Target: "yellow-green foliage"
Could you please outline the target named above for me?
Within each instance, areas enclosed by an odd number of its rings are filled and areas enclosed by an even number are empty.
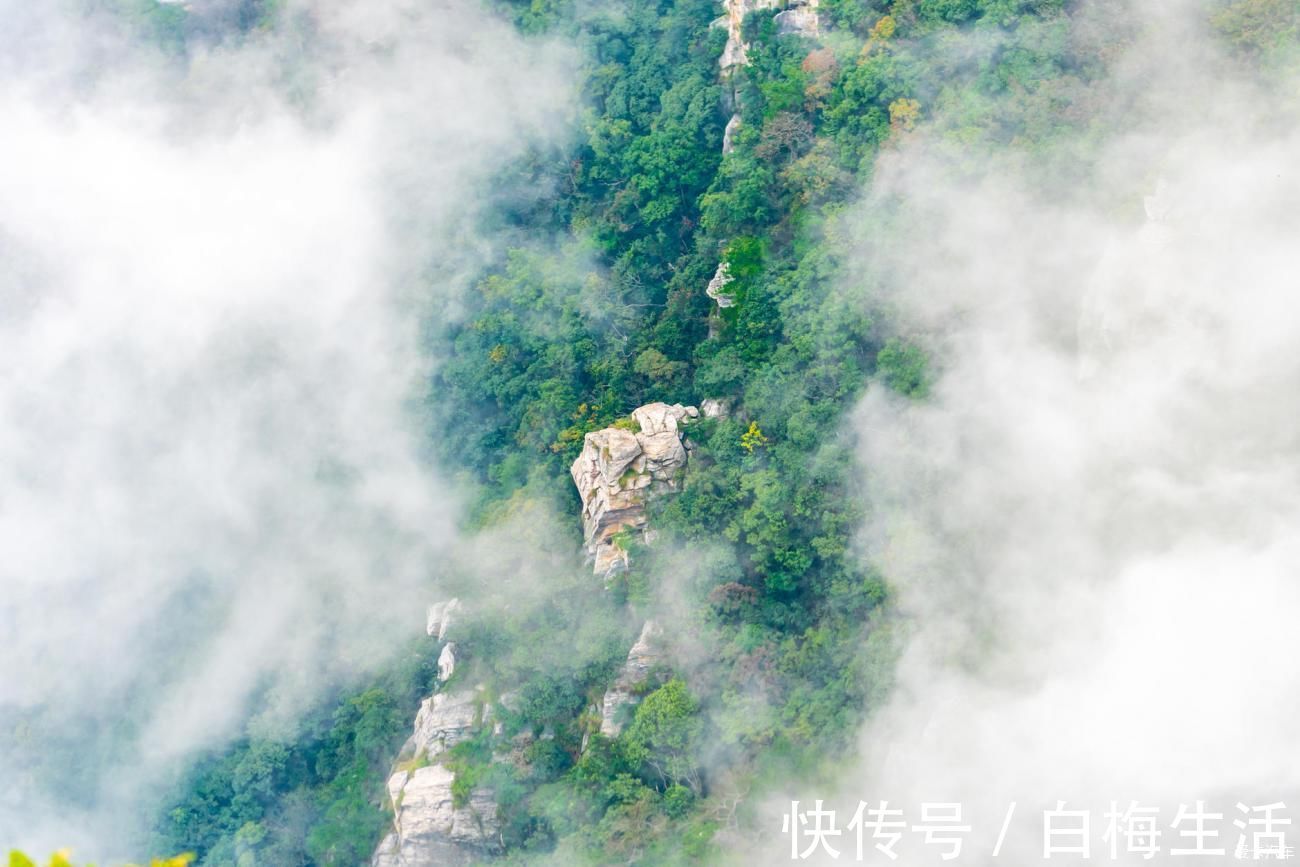
[[[754,450],[767,444],[768,440],[759,427],[756,422],[751,421],[748,430],[741,437],[741,445],[748,453],[752,454]]]
[[[188,867],[195,857],[190,852],[164,859],[154,858],[149,863],[149,867]],[[47,863],[47,867],[76,867],[71,859],[71,850],[64,849],[58,851],[51,855]],[[8,863],[9,867],[40,867],[37,863],[25,854],[16,850],[10,850]],[[91,863],[83,867],[95,867]],[[139,865],[127,865],[127,867],[139,867]]]

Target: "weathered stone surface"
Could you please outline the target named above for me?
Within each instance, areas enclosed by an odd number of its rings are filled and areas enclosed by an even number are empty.
[[[416,716],[413,735],[403,753],[433,759],[456,744],[471,737],[487,712],[482,703],[480,695],[475,690],[450,693],[439,693],[425,699],[421,704]]]
[[[725,401],[709,398],[701,402],[700,410],[705,418],[726,418],[729,414],[729,408]]]
[[[613,538],[623,531],[643,531],[646,525],[645,506],[649,493],[677,490],[679,473],[686,463],[687,454],[682,442],[681,425],[700,414],[696,408],[655,403],[636,408],[631,415],[641,430],[635,432],[615,427],[587,433],[583,450],[571,467],[571,475],[581,498],[585,542],[596,573],[607,576],[628,563],[626,553]]]
[[[713,23],[717,26],[725,26],[728,33],[728,39],[720,61],[721,68],[725,71],[737,66],[748,65],[747,47],[742,38],[742,27],[745,16],[760,9],[777,9],[784,5],[782,0],[724,0],[725,15]]]
[[[734,278],[730,273],[730,269],[727,261],[721,261],[718,266],[713,277],[706,288],[706,295],[715,301],[720,308],[728,308],[734,306],[735,302],[734,297],[724,291]]]
[[[627,714],[626,709],[638,703],[639,699],[635,690],[647,680],[655,666],[663,660],[663,653],[660,645],[662,630],[652,621],[646,621],[637,641],[630,650],[626,661],[615,682],[604,695],[601,707],[601,733],[609,737],[617,737],[623,728],[624,718]]]
[[[501,845],[494,793],[486,789],[475,789],[465,805],[456,809],[451,789],[454,773],[439,763],[441,755],[456,744],[470,738],[491,719],[491,708],[482,701],[482,689],[452,693],[439,693],[424,700],[416,717],[413,734],[401,752],[402,762],[388,780],[387,789],[394,816],[393,827],[372,856],[371,867],[413,867],[478,863],[483,856],[500,851]]]
[[[451,769],[435,764],[409,771],[397,771],[389,780],[388,787],[394,812],[393,829],[380,844],[372,859],[372,867],[419,867],[439,865],[468,865],[502,849],[494,794],[486,789],[475,789],[464,806],[457,808],[451,791],[455,776]]]

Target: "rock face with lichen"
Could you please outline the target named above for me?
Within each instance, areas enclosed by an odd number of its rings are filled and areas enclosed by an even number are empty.
[[[618,535],[625,532],[644,533],[646,522],[646,504],[649,494],[679,490],[681,472],[688,461],[681,427],[700,414],[695,407],[651,403],[633,410],[631,425],[610,427],[586,434],[583,450],[571,467],[571,475],[581,497],[585,544],[596,573],[607,577],[627,565],[627,554]]]
[[[714,26],[727,28],[728,39],[720,61],[720,67],[725,71],[737,66],[744,66],[748,64],[745,44],[742,37],[742,28],[745,17],[752,12],[764,9],[780,9],[784,4],[781,0],[724,0],[723,4],[725,11],[723,16],[714,22]]]

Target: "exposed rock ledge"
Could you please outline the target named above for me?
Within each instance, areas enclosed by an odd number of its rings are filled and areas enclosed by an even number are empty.
[[[749,13],[763,9],[780,9],[784,4],[781,0],[723,0],[725,15],[713,22],[713,26],[726,27],[728,34],[728,39],[719,63],[724,71],[736,66],[744,66],[748,64],[745,44],[742,37],[743,21]]]
[[[396,769],[388,781],[387,788],[394,815],[393,826],[373,855],[371,867],[423,867],[470,864],[501,850],[500,834],[494,793],[486,789],[474,789],[464,806],[456,807],[452,791],[455,773],[437,761],[443,753],[471,737],[492,719],[492,706],[486,702],[481,688],[454,693],[438,693],[424,700],[417,714],[413,733],[402,749]]]
[[[687,462],[687,452],[682,440],[681,424],[700,415],[697,408],[653,402],[634,410],[631,415],[639,431],[611,427],[586,434],[582,453],[571,466],[571,474],[581,498],[585,543],[596,573],[607,577],[627,564],[627,554],[615,536],[625,531],[644,532],[646,524],[645,504],[649,493],[678,490],[680,472]]]
[[[383,840],[372,858],[372,867],[429,867],[475,864],[485,856],[501,851],[495,799],[491,792],[480,789],[473,792],[464,806],[456,808],[452,792],[455,773],[442,765],[429,765],[409,772],[399,771],[390,778],[388,786],[396,815],[393,830]]]
[[[458,598],[432,604],[427,611],[426,630],[428,635],[434,637],[439,641],[444,641],[456,613],[460,608],[461,604]]]

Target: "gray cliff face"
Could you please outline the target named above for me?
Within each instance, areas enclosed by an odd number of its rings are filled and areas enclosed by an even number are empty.
[[[744,20],[747,15],[758,10],[781,8],[784,4],[781,0],[724,0],[724,15],[714,22],[714,26],[725,27],[728,33],[728,39],[719,63],[724,72],[738,66],[748,66],[747,47],[742,38],[742,29]]]
[[[445,640],[449,628],[461,606],[460,599],[453,599],[433,604],[428,608],[426,624],[426,631],[429,636],[434,637],[439,641]]]
[[[571,467],[571,474],[582,501],[582,518],[587,552],[593,561],[595,573],[608,577],[627,564],[627,554],[616,537],[622,532],[644,532],[646,525],[645,507],[649,494],[679,490],[679,475],[687,463],[687,452],[682,440],[681,426],[700,415],[695,407],[652,403],[634,410],[632,416],[639,430],[635,431],[614,427],[587,433],[583,450]]]

